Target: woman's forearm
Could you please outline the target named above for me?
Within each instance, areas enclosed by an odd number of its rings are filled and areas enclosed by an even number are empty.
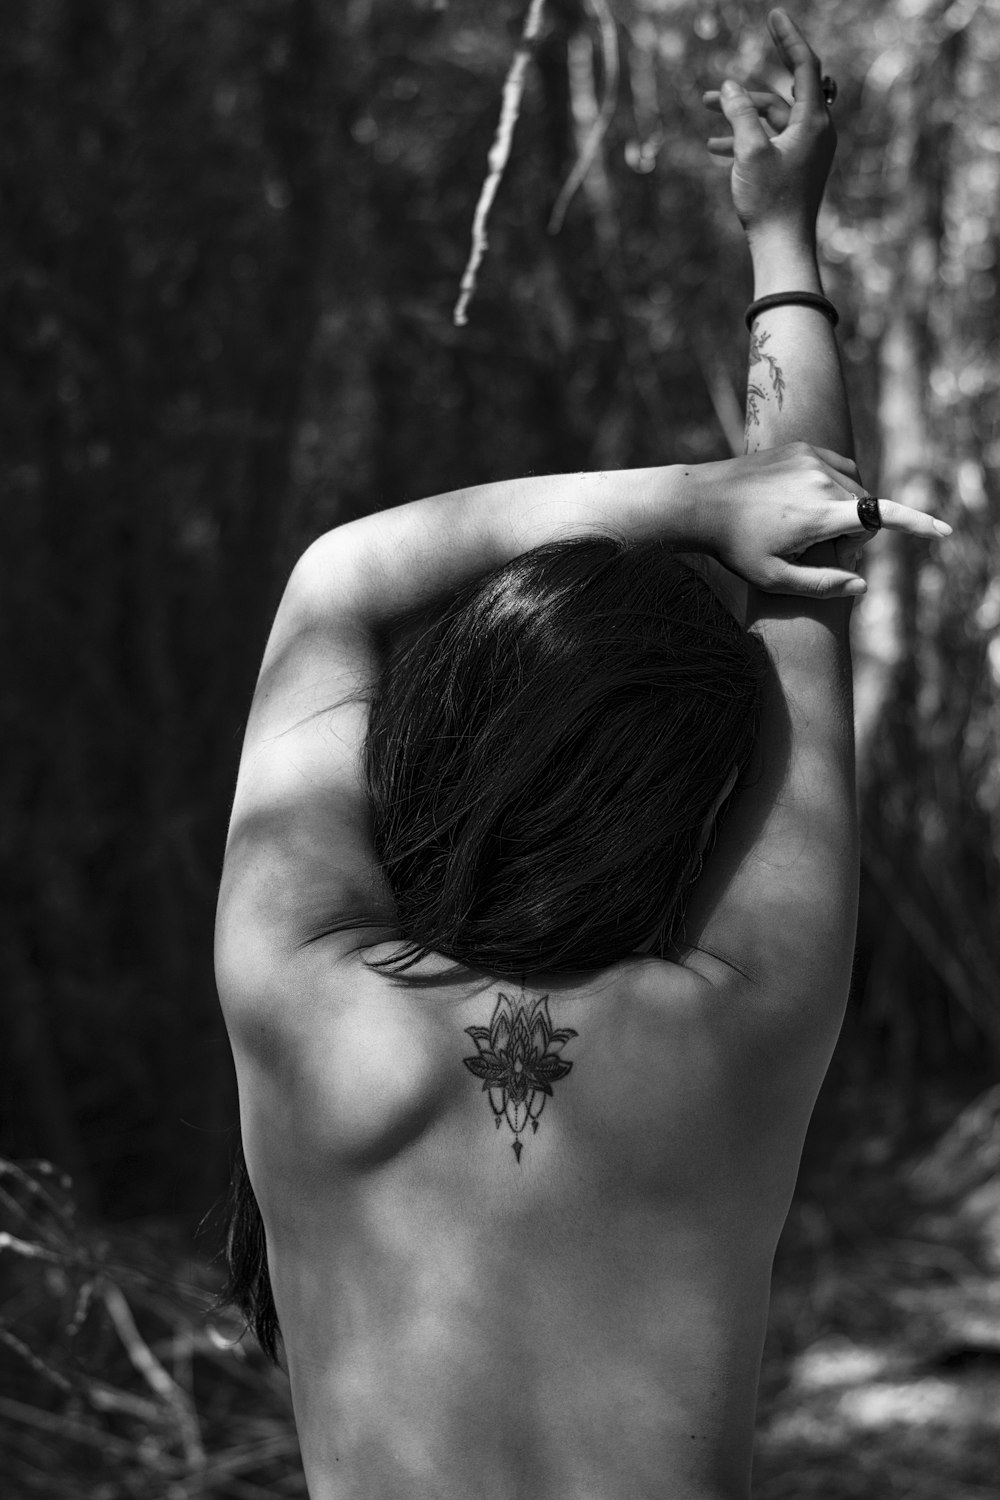
[[[749,339],[746,446],[749,452],[797,441],[833,450],[845,458],[854,459],[854,445],[846,389],[834,328],[825,315],[812,307],[786,305],[766,310],[755,318]],[[778,230],[749,240],[754,274],[754,298],[793,291],[823,293],[814,239],[802,239]],[[748,595],[748,620],[770,617],[772,636],[779,620],[802,620],[806,615],[837,628],[845,642],[851,603],[841,600],[808,606],[800,599],[779,598],[751,588]],[[835,544],[828,542],[810,549],[802,559],[810,564],[838,566]]]
[[[592,533],[615,534],[632,539],[661,538],[680,550],[711,553],[740,576],[774,587],[767,564],[791,550],[803,519],[792,515],[792,501],[806,494],[808,476],[795,473],[795,460],[780,463],[774,450],[799,439],[851,456],[850,425],[836,345],[825,317],[809,308],[783,306],[760,315],[755,325],[751,351],[748,445],[753,459],[714,463],[521,478],[463,489],[378,512],[337,528],[316,540],[297,564],[279,612],[279,625],[309,629],[315,621],[336,618],[363,630],[376,631],[443,598],[514,557],[544,543]],[[814,250],[809,243],[775,233],[752,244],[757,296],[773,291],[820,290]]]
[[[746,439],[748,453],[801,439],[851,459],[855,455],[847,397],[834,330],[825,316],[813,308],[790,305],[766,310],[755,318],[750,337]],[[754,276],[754,298],[792,291],[823,293],[814,240],[805,240],[779,231],[751,238],[750,245]]]
[[[376,628],[433,602],[516,556],[543,543],[590,533],[613,533],[636,539],[659,536],[680,548],[697,550],[710,546],[711,504],[696,466],[676,466],[523,478],[477,486],[402,505],[346,524],[319,538],[300,559],[290,586],[350,614],[366,627]]]

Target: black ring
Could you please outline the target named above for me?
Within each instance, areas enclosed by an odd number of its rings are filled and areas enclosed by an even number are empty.
[[[882,527],[882,520],[879,508],[879,500],[865,493],[857,500],[857,510],[860,523],[865,529],[873,533],[879,531]]]
[[[828,75],[823,75],[821,82],[821,86],[824,98],[828,107],[832,106],[836,100],[838,92],[838,87],[835,79]]]

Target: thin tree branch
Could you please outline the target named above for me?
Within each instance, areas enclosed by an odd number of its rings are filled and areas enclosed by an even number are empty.
[[[40,1259],[59,1266],[65,1266],[69,1259],[65,1254],[53,1251],[41,1245],[23,1240],[3,1230],[0,1234],[0,1251],[9,1250],[26,1258]]]
[[[548,226],[549,233],[556,234],[561,227],[569,204],[589,171],[612,118],[617,102],[619,74],[619,53],[616,23],[606,0],[586,0],[587,6],[597,21],[601,40],[603,63],[603,88],[600,108],[591,130],[580,148],[577,160],[559,193],[551,214]]]
[[[600,114],[595,84],[593,47],[589,34],[579,31],[569,37],[567,49],[568,78],[575,137],[581,160]],[[592,211],[599,245],[605,259],[615,254],[618,248],[618,226],[613,204],[612,191],[603,160],[599,155],[592,158],[588,170],[582,180],[582,189]]]
[[[711,346],[709,342],[693,331],[689,331],[689,342],[701,373],[717,419],[733,456],[741,456],[744,451],[744,415],[725,362]]]
[[[490,211],[510,155],[514,129],[518,119],[532,47],[540,32],[545,0],[531,0],[520,39],[504,83],[500,116],[492,145],[487,160],[488,174],[483,184],[474,214],[470,254],[460,284],[460,292],[453,314],[454,326],[462,327],[468,322],[467,309],[476,288],[478,271],[488,246],[486,227]]]
[[[179,1387],[153,1353],[140,1333],[124,1295],[113,1282],[105,1282],[101,1288],[101,1295],[113,1324],[133,1366],[157,1396],[173,1411],[188,1467],[204,1468],[205,1457],[196,1417],[187,1394]]]
[[[62,1373],[37,1354],[4,1323],[0,1323],[0,1343],[8,1347],[23,1360],[37,1373],[49,1381],[65,1394],[71,1394],[74,1389],[73,1383]]]

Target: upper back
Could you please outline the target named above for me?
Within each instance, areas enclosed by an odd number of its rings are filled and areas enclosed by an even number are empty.
[[[704,1431],[705,1471],[736,1464],[719,1488],[689,1493],[740,1494],[739,1455],[747,1462],[771,1257],[787,1207],[812,1097],[793,1068],[783,1080],[737,986],[716,986],[689,969],[652,960],[628,963],[580,983],[399,985],[352,960],[337,966],[298,1043],[285,1037],[286,1065],[263,1067],[237,1046],[246,1154],[268,1232],[268,1252],[311,1486],[318,1496],[341,1457],[365,1476],[363,1494],[423,1493],[399,1457],[400,1435],[377,1437],[364,1415],[372,1403],[392,1410],[434,1450],[435,1496],[475,1490],[452,1434],[509,1428],[544,1449],[560,1474],[571,1475],[589,1434],[610,1433],[622,1416],[597,1374],[607,1363],[665,1411],[654,1433],[635,1434],[632,1449],[640,1468],[675,1464],[678,1426]],[[601,1495],[647,1494],[639,1471],[603,1477]],[[519,1493],[503,1451],[491,1458],[497,1495]],[[586,1462],[587,1486],[593,1484],[597,1449]]]
[[[802,1060],[783,1036],[779,1017],[769,1022],[765,1002],[737,975],[721,984],[686,966],[648,958],[617,965],[590,977],[531,976],[527,983],[465,974],[450,977],[442,964],[440,985],[414,985],[370,969],[356,955],[328,969],[311,1004],[298,995],[299,1018],[263,1047],[235,1037],[246,1128],[262,1127],[272,1148],[284,1135],[297,1153],[318,1153],[335,1172],[361,1173],[392,1162],[396,1170],[419,1171],[439,1156],[456,1126],[466,1162],[448,1162],[448,1171],[466,1170],[471,1159],[485,1189],[495,1175],[524,1179],[530,1161],[558,1172],[560,1159],[580,1157],[596,1175],[628,1165],[629,1179],[652,1191],[674,1191],[688,1178],[705,1187],[704,1170],[716,1158],[751,1151],[759,1133],[802,1134],[827,1060]]]

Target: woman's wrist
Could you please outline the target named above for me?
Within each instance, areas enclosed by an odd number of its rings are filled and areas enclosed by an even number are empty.
[[[662,472],[670,483],[673,524],[668,539],[678,549],[703,553],[718,559],[725,550],[730,527],[732,494],[732,460],[718,460],[695,464],[674,466]]]
[[[822,293],[815,235],[782,227],[763,227],[748,238],[754,277],[754,298],[791,290]]]

